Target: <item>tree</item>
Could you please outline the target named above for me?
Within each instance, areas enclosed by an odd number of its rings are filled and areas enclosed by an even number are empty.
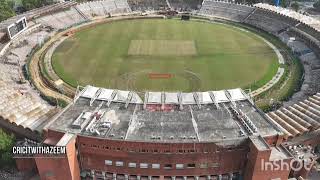
[[[280,6],[286,8],[288,7],[288,3],[290,3],[290,1],[288,0],[280,0]]]
[[[27,10],[29,10],[40,7],[42,5],[42,1],[40,0],[22,0],[22,6]]]
[[[299,5],[296,0],[295,3],[294,1],[291,5],[291,8],[296,11],[298,11],[300,6]]]
[[[1,129],[0,130],[0,166],[9,166],[14,164],[14,162],[12,156],[12,148],[15,142],[15,138],[12,134],[10,135],[6,133]]]
[[[12,7],[8,2],[9,1],[4,0],[0,0],[0,22],[5,20],[15,15],[15,13]]]
[[[318,11],[320,11],[320,0],[319,0],[313,4],[313,7]]]
[[[24,9],[28,11],[33,9],[38,8],[43,6],[52,4],[58,1],[52,0],[22,0],[22,5]]]
[[[259,2],[259,0],[244,0],[243,3],[251,5],[255,4]],[[236,0],[236,2],[237,2],[237,1]]]

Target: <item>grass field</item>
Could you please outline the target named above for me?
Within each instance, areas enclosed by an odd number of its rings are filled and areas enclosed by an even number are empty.
[[[138,55],[157,56],[180,56],[197,55],[196,49],[194,41],[188,40],[132,40],[129,47],[128,54],[129,55]]]
[[[277,71],[278,64],[276,55],[271,48],[251,32],[243,31],[228,25],[193,21],[180,21],[175,19],[165,20],[147,19],[143,20],[126,20],[99,25],[94,28],[87,29],[77,33],[59,46],[53,56],[53,66],[58,75],[65,81],[74,86],[78,84],[83,85],[89,84],[102,87],[134,90],[173,91],[200,91],[253,86],[257,84],[263,84],[269,81]],[[151,78],[150,74],[156,74],[161,78]]]

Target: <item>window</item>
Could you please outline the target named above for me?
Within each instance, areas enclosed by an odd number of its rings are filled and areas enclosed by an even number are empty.
[[[219,163],[212,163],[212,167],[217,168],[215,167],[219,167]]]
[[[172,169],[172,165],[170,164],[165,164],[163,168],[166,169]]]
[[[206,163],[201,163],[200,166],[200,168],[208,168],[208,164]]]
[[[136,163],[128,163],[128,167],[132,168],[136,168]]]
[[[148,168],[148,164],[146,163],[140,163],[140,168]]]
[[[176,169],[183,169],[184,168],[184,164],[176,164]]]
[[[152,169],[160,169],[160,164],[152,164]]]
[[[194,164],[187,164],[187,168],[195,168],[197,166]]]
[[[105,165],[112,165],[112,161],[110,160],[105,160]]]
[[[124,165],[123,161],[116,161],[116,166],[123,166]]]

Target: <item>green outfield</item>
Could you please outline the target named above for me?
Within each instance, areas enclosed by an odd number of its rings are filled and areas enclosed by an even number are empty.
[[[196,21],[182,21],[175,19],[142,19],[138,20],[124,20],[104,24],[78,32],[63,42],[56,50],[53,55],[52,64],[55,71],[62,79],[73,86],[90,84],[101,87],[136,90],[143,91],[147,90],[158,91],[200,91],[233,88],[240,87],[244,88],[261,86],[270,80],[277,73],[278,61],[275,52],[262,40],[252,33],[228,25]]]

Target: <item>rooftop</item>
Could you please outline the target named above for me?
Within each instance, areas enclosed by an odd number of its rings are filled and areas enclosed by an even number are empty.
[[[265,151],[270,149],[270,147],[261,136],[258,136],[254,137],[250,137],[251,141],[259,151]]]
[[[227,140],[232,140],[236,141],[243,140],[252,135],[270,136],[280,133],[251,102],[243,91],[239,89],[212,92],[178,93],[148,92],[144,101],[139,97],[137,93],[129,91],[110,90],[88,86],[79,94],[74,103],[68,106],[53,122],[49,127],[49,129],[88,136],[93,136],[102,138],[132,141],[173,142],[221,142]],[[98,98],[103,94],[104,98]],[[187,101],[184,100],[187,95]]]
[[[269,160],[272,161],[277,161],[283,159],[288,159],[292,158],[292,156],[283,146],[279,146],[277,147],[271,147],[271,154]]]

